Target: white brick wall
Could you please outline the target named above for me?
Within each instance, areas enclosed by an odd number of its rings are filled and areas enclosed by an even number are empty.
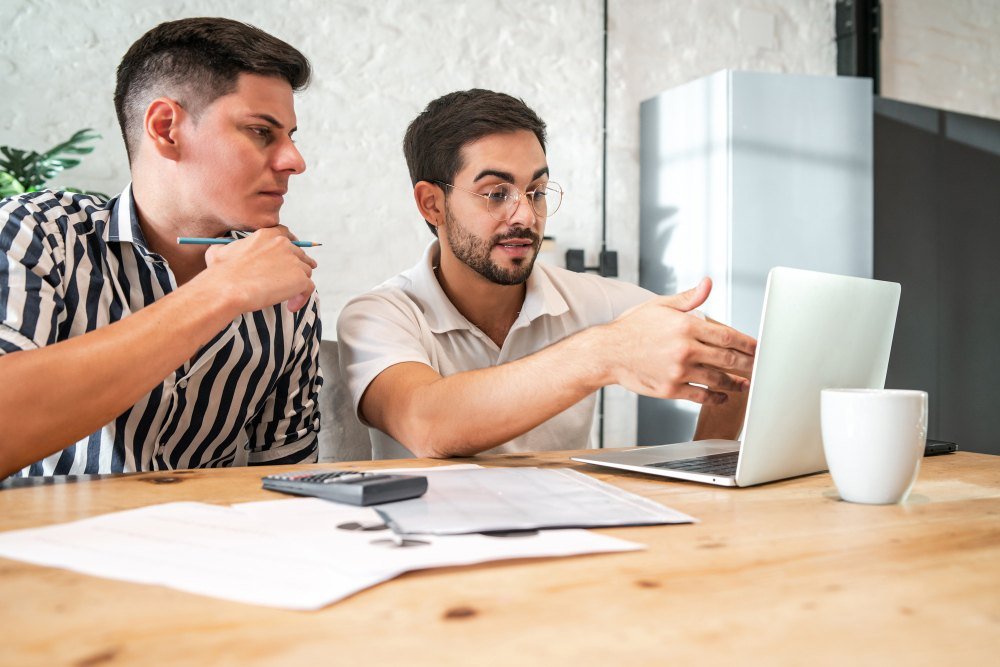
[[[161,21],[197,15],[224,16],[249,22],[288,41],[306,54],[316,68],[313,83],[297,100],[299,131],[296,138],[308,164],[306,173],[293,179],[282,219],[301,237],[328,243],[312,252],[322,267],[315,275],[322,300],[327,337],[345,300],[414,263],[431,236],[413,206],[401,143],[407,123],[433,98],[452,90],[476,86],[500,89],[524,98],[553,127],[550,166],[569,190],[590,196],[571,196],[551,226],[554,233],[574,243],[592,245],[598,224],[596,185],[600,168],[601,3],[570,0],[549,3],[543,10],[526,1],[471,3],[441,0],[423,2],[348,0],[304,0],[280,11],[260,0],[206,0],[198,3],[103,0],[19,2],[0,3],[0,65],[4,81],[4,112],[0,118],[0,144],[44,149],[83,126],[95,127],[105,137],[82,166],[54,181],[116,193],[128,182],[127,164],[112,105],[115,68],[132,41]]]
[[[881,75],[881,94],[886,97],[1000,120],[1000,0],[882,0],[883,28]]]
[[[81,127],[94,127],[105,136],[84,164],[54,182],[117,193],[129,178],[112,104],[115,67],[136,37],[161,21],[196,15],[219,15],[247,21],[292,43],[310,58],[316,70],[312,86],[298,98],[299,144],[308,162],[308,172],[294,180],[283,218],[300,236],[328,243],[312,253],[322,265],[316,275],[328,338],[344,301],[413,263],[430,237],[413,206],[400,144],[406,125],[432,98],[452,90],[475,86],[495,88],[523,97],[550,125],[550,168],[569,193],[563,209],[548,223],[561,248],[583,247],[593,264],[600,243],[602,0],[501,0],[490,2],[371,0],[301,0],[282,10],[263,0],[202,0],[197,3],[161,0],[6,0],[0,4],[0,73],[4,94],[0,126],[0,144],[45,149]],[[723,68],[830,74],[835,71],[832,0],[609,0],[608,193],[608,246],[618,251],[622,278],[637,279],[638,199],[638,102],[670,87]],[[997,115],[996,0],[956,0],[975,9],[986,32],[972,26],[985,65],[970,64],[963,100],[979,85]],[[612,446],[634,442],[635,403],[623,390],[609,390],[607,440]],[[949,56],[964,63],[964,51]],[[922,42],[905,46],[919,52]]]

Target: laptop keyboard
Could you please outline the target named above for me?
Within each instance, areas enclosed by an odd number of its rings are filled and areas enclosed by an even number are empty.
[[[735,476],[739,455],[737,451],[665,462],[645,464],[649,467],[661,468],[688,472],[728,476]]]

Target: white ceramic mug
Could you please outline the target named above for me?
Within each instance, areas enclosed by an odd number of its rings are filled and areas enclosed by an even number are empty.
[[[844,389],[824,389],[821,393],[821,414],[822,438],[827,465],[842,499],[852,502],[871,504],[890,504],[904,501],[916,479],[925,448],[927,424],[927,392],[912,390]]]

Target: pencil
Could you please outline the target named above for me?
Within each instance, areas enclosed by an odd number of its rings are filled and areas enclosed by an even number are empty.
[[[178,244],[201,245],[222,245],[230,243],[241,239],[229,238],[206,238],[184,237],[177,237]],[[307,241],[291,241],[293,245],[304,248],[321,246],[322,243]]]

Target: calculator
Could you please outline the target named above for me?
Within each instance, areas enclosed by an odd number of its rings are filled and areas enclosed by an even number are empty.
[[[422,476],[391,474],[373,472],[341,471],[321,472],[296,472],[276,474],[263,477],[263,488],[296,495],[309,496],[360,506],[366,506],[415,498],[423,495],[428,487],[427,478]]]

